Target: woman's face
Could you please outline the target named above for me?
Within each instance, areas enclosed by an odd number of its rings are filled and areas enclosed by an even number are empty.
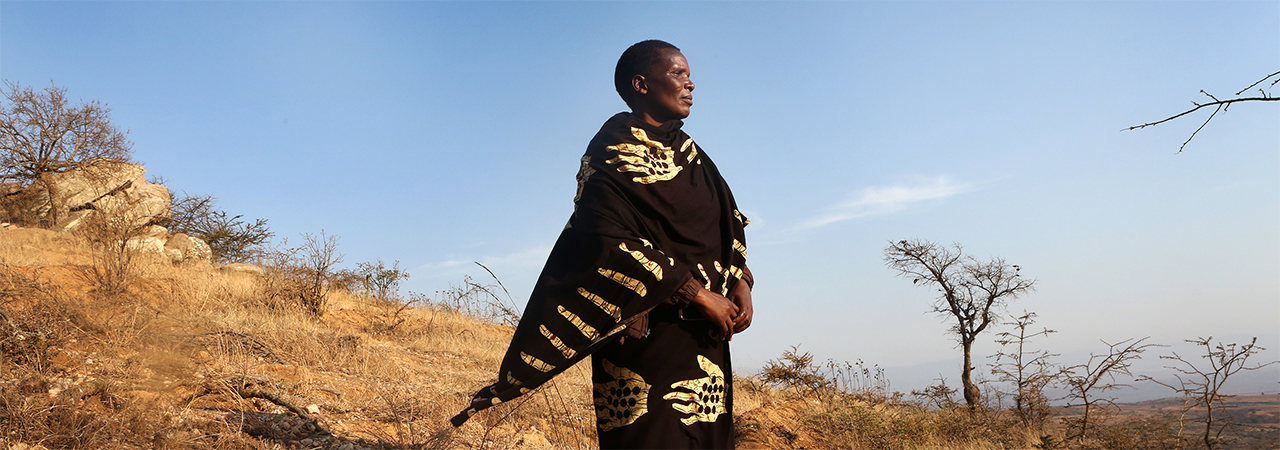
[[[659,124],[672,120],[683,119],[689,116],[693,100],[692,90],[696,87],[690,78],[690,71],[687,60],[679,51],[672,49],[663,49],[661,58],[651,67],[650,72],[640,80],[638,76],[641,109],[638,113],[644,114]]]

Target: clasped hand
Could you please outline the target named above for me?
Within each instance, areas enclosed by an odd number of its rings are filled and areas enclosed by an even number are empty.
[[[692,302],[712,323],[715,331],[726,341],[732,340],[733,334],[742,332],[750,326],[752,320],[753,310],[751,296],[751,290],[747,283],[739,281],[733,290],[727,298],[717,293],[701,288]]]

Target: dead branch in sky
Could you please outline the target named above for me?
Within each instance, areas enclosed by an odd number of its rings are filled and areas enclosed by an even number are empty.
[[[1215,117],[1218,112],[1227,109],[1231,104],[1250,101],[1280,101],[1280,97],[1274,97],[1265,89],[1270,89],[1280,82],[1280,72],[1275,72],[1267,76],[1245,88],[1235,93],[1236,98],[1221,100],[1203,90],[1199,91],[1215,101],[1207,103],[1200,103],[1192,102],[1195,107],[1162,120],[1129,127],[1120,131],[1139,129],[1164,123],[1195,112],[1201,109],[1209,107],[1215,107],[1213,112],[1191,135],[1180,147],[1178,153],[1182,152],[1183,148]],[[1238,97],[1245,92],[1275,77],[1266,88],[1259,88],[1260,97]]]

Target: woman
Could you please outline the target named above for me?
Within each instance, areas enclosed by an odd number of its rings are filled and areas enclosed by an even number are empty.
[[[737,211],[731,191],[708,156],[680,129],[693,104],[693,84],[686,58],[671,44],[653,40],[637,43],[624,52],[615,70],[615,89],[632,110],[611,117],[591,141],[581,161],[574,213],[553,248],[501,366],[498,382],[478,392],[470,408],[452,419],[458,426],[477,411],[514,398],[538,386],[589,354],[593,354],[593,384],[601,448],[732,448],[732,383],[728,339],[752,323],[751,276],[745,265],[747,253],[743,228],[749,221]]]

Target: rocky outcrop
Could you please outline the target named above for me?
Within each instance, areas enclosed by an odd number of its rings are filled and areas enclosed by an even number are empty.
[[[171,198],[167,188],[162,185],[143,185],[131,184],[130,188],[113,195],[107,195],[97,199],[85,206],[81,206],[82,210],[95,211],[91,214],[107,214],[128,221],[132,227],[142,227],[168,217],[171,209]],[[65,229],[70,224],[74,230],[75,225],[63,221]]]
[[[88,205],[122,193],[129,193],[137,187],[146,186],[145,168],[141,165],[107,159],[98,159],[80,165],[73,169],[48,176],[45,182],[52,183],[55,192],[60,198],[62,207],[71,210],[81,209]],[[116,202],[125,200],[117,197]]]
[[[171,214],[172,198],[166,186],[148,183],[145,178],[146,169],[142,165],[107,159],[97,159],[70,170],[48,176],[28,186],[17,183],[0,183],[0,214],[2,221],[24,222],[59,231],[76,231],[97,220],[109,221],[113,235],[128,236],[127,246],[136,250],[164,255],[172,262],[211,261],[212,253],[208,244],[201,239],[180,233],[170,235],[168,230],[161,225]]]
[[[191,260],[211,260],[212,256],[212,251],[209,245],[201,239],[189,236],[183,233],[177,233],[172,236],[164,245],[165,254],[174,262],[181,262]]]
[[[0,195],[4,200],[4,213],[11,221],[26,222],[47,228],[68,231],[80,228],[94,215],[104,215],[123,220],[135,228],[161,221],[169,216],[172,199],[166,186],[149,184],[145,178],[145,168],[141,165],[108,159],[97,159],[61,173],[52,174],[28,186],[12,183],[0,184]]]

